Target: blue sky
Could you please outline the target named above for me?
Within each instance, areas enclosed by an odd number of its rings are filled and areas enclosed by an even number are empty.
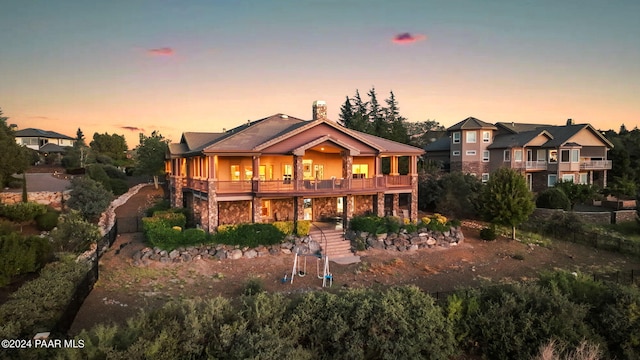
[[[367,0],[319,1],[304,0],[242,1],[4,1],[0,2],[0,108],[20,128],[35,127],[73,135],[79,126],[89,139],[94,132],[124,134],[132,148],[139,133],[157,130],[177,142],[182,131],[216,131],[279,112],[310,119],[313,100],[327,100],[330,118],[337,119],[340,105],[358,89],[363,96],[374,85],[382,100],[393,90],[399,102],[401,113],[411,121],[436,120],[447,127],[471,115],[488,122],[506,121],[561,124],[568,118],[603,129],[637,126],[640,119],[640,21],[640,1],[387,1]],[[398,44],[393,38],[406,32],[410,41]]]

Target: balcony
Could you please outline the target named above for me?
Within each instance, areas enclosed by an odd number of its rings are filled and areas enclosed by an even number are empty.
[[[393,189],[398,190],[411,190],[411,177],[408,175],[400,175],[394,176],[386,175],[381,177],[365,178],[314,180],[252,180],[230,181],[216,181],[215,185],[217,194],[258,194],[262,195],[279,194],[293,196],[309,194],[314,194],[337,195],[341,194],[376,191],[377,192],[382,192]],[[183,188],[206,192],[208,191],[207,180],[186,179],[182,179]]]
[[[582,161],[580,164],[580,169],[583,170],[610,170],[612,167],[612,161],[610,160],[590,160],[588,161]]]

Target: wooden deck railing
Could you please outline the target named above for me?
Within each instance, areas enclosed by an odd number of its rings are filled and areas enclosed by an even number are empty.
[[[343,193],[346,191],[365,191],[372,190],[383,191],[387,189],[399,189],[411,187],[411,177],[408,175],[398,175],[394,176],[386,175],[381,177],[367,178],[315,180],[265,180],[215,181],[216,193],[299,193],[303,194],[316,192],[329,193]],[[182,179],[183,187],[204,192],[208,192],[208,187],[207,180],[189,179]]]

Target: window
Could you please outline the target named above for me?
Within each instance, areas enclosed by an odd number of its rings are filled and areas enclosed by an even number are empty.
[[[510,150],[504,150],[504,161],[507,162],[505,161],[509,161],[511,160],[510,158],[510,154],[511,156]]]
[[[252,169],[253,168],[249,166],[245,166],[244,171],[244,179],[247,180],[252,180],[253,173]]]
[[[460,132],[454,132],[453,135],[452,140],[453,138],[453,143],[460,143]]]
[[[515,150],[514,155],[514,160],[517,162],[522,162],[523,158],[523,151],[521,150]]]
[[[580,153],[579,149],[572,149],[571,152],[571,162],[574,163],[579,163]]]
[[[561,150],[560,162],[565,163],[569,162],[569,150],[567,149],[565,150]]]
[[[563,174],[562,177],[562,181],[565,182],[574,182],[575,178],[576,177],[572,174]]]
[[[467,131],[466,134],[466,142],[469,143],[476,143],[476,135],[477,135],[476,131]]]
[[[368,164],[353,164],[352,170],[353,178],[367,178],[368,170]]]
[[[482,183],[485,183],[489,181],[489,173],[482,173],[481,178]]]
[[[474,156],[476,155],[476,151],[474,150],[468,150],[467,152],[466,150],[466,155],[469,156]]]
[[[579,176],[579,183],[582,184],[588,184],[588,173],[580,173]]]
[[[488,143],[490,142],[490,138],[491,134],[490,131],[483,131],[482,133],[483,141],[484,143]]]
[[[557,156],[558,158],[557,150],[550,150],[549,153],[549,163],[557,163]]]
[[[540,162],[545,162],[546,160],[546,151],[544,150],[537,150],[537,161]]]
[[[231,180],[234,181],[239,181],[240,179],[240,166],[238,165],[231,165]]]
[[[557,181],[557,175],[555,174],[549,174],[548,177],[548,187],[554,187]]]
[[[290,164],[284,164],[283,167],[283,180],[285,184],[290,184],[292,179],[292,165]]]
[[[483,152],[482,159],[483,162],[489,162],[490,158],[490,152],[488,150],[484,150]]]
[[[460,156],[461,152],[459,151],[453,151],[452,154],[454,156]]]

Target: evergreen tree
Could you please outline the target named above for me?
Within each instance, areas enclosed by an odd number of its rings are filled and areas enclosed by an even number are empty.
[[[353,99],[353,118],[352,125],[351,129],[358,131],[367,133],[371,133],[371,128],[368,116],[368,112],[367,107],[368,103],[363,101],[360,95],[358,90],[356,90],[356,93]]]
[[[405,125],[406,118],[402,117],[399,113],[398,103],[393,92],[394,91],[390,91],[390,97],[385,100],[387,106],[384,110],[387,123],[390,128],[390,132],[384,137],[397,142],[405,143],[409,143],[409,137],[407,129]]]
[[[386,121],[383,113],[383,109],[378,102],[376,92],[374,87],[367,93],[370,98],[368,115],[369,121],[372,125],[373,129],[372,130],[373,135],[383,137],[387,137],[390,131],[390,129]]]
[[[86,144],[84,135],[81,129],[79,128],[78,128],[74,145],[75,146],[77,147],[84,146],[86,147]]]
[[[345,103],[341,106],[340,111],[339,120],[340,118],[340,123],[345,127],[351,129],[353,128],[354,114],[352,106],[351,101],[347,95],[346,98]]]
[[[16,173],[21,173],[27,169],[29,165],[28,149],[16,143],[14,130],[5,122],[9,119],[2,116],[2,111],[0,108],[0,186],[4,187],[9,181],[12,175]]]
[[[94,133],[93,140],[90,144],[91,149],[95,151],[99,155],[104,155],[116,161],[126,159],[126,152],[128,149],[125,137],[122,135],[103,133],[105,134]]]
[[[525,178],[518,171],[505,167],[501,167],[491,175],[490,179],[483,190],[481,196],[481,212],[487,221],[500,225],[507,226],[511,226],[512,230],[511,238],[515,240],[516,232],[516,226],[528,219],[529,215],[533,212],[535,206],[532,195],[527,186]]]

